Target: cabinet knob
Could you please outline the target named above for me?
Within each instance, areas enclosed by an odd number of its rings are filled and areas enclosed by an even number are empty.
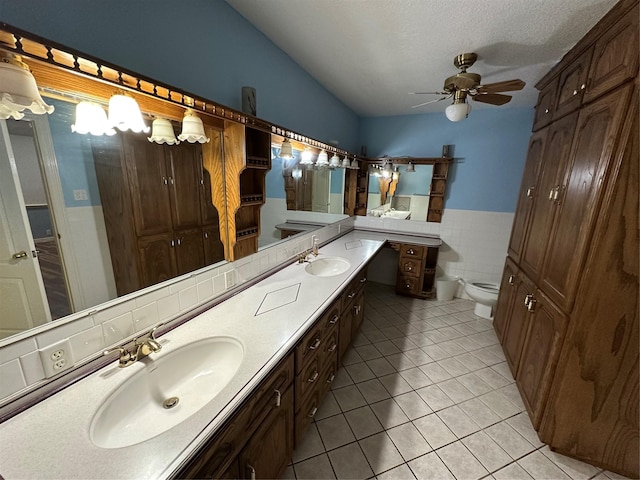
[[[414,249],[410,248],[411,249],[408,249],[406,253],[410,255],[415,255],[415,253]]]
[[[331,384],[334,380],[335,379],[335,375],[333,372],[329,377],[326,382],[327,384]]]
[[[413,268],[411,264],[407,263],[406,265],[405,263],[405,270],[410,272],[411,270],[412,272]]]
[[[348,296],[349,300],[350,299],[354,298],[356,294],[355,292],[351,292]]]
[[[407,289],[411,289],[411,285],[410,283],[406,283],[405,286]]]
[[[307,380],[308,383],[314,383],[317,379],[319,376],[319,374],[317,370],[315,370],[313,375],[309,378]]]
[[[314,407],[310,413],[308,415],[309,418],[313,418],[315,415],[317,411],[317,407]]]
[[[511,274],[513,275],[510,275],[508,280],[508,284],[512,286],[514,285],[515,275]]]
[[[339,319],[339,315],[335,314],[328,323],[332,325],[336,324],[337,323]]]
[[[526,196],[529,198],[533,198],[535,189],[535,186],[531,186],[527,189],[526,194]]]
[[[334,344],[326,350],[329,352],[334,352],[337,348],[337,344],[334,343]]]
[[[547,107],[544,112],[546,114],[550,113],[549,112],[549,110]]]
[[[367,278],[366,277],[362,277],[364,278],[360,279],[360,283],[363,284],[366,282]]]
[[[530,300],[526,307],[529,312],[532,313],[535,311],[535,305],[537,301],[533,295],[532,295]]]
[[[316,338],[313,344],[309,346],[309,350],[316,350],[319,346],[321,342],[322,341],[318,338]]]
[[[360,314],[361,306],[359,305],[355,305],[354,307],[354,311],[355,315],[359,315]]]
[[[578,90],[574,90],[573,93],[574,96],[578,94]]]
[[[276,389],[275,391],[274,389],[275,401],[275,405],[276,407],[280,407],[281,405],[281,398],[282,396],[280,391]]]
[[[583,83],[580,88],[582,90],[584,90],[586,88],[586,84]]]

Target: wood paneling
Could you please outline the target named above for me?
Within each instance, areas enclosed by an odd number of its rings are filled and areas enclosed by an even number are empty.
[[[513,308],[513,303],[516,296],[517,286],[520,282],[518,269],[513,260],[507,258],[501,282],[498,299],[495,310],[496,312],[493,322],[493,326],[500,341],[502,341],[506,330],[508,326],[511,312]]]

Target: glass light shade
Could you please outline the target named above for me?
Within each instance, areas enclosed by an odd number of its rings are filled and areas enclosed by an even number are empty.
[[[20,56],[7,52],[0,51],[0,119],[6,119],[11,117],[17,120],[21,119],[24,115],[23,110],[28,109],[35,114],[53,113],[54,107],[46,104],[39,94],[36,82],[27,65],[22,61]]]
[[[188,109],[183,118],[182,127],[182,131],[178,138],[179,140],[191,143],[206,143],[210,141],[210,139],[206,137],[202,120],[197,115]]]
[[[121,94],[116,94],[111,97],[109,101],[109,112],[108,116],[110,126],[114,127],[123,132],[129,130],[135,133],[143,132],[147,133],[151,130],[144,122],[139,106],[133,97]]]
[[[358,160],[354,158],[351,164],[351,169],[359,170],[360,169],[359,165],[357,161]]]
[[[103,107],[95,102],[81,101],[76,105],[75,114],[75,123],[71,125],[72,132],[80,134],[90,134],[96,136],[106,135],[111,136],[116,134],[115,129],[111,128],[108,122],[107,115]]]
[[[302,151],[300,164],[305,165],[312,165],[313,163],[313,154],[311,150],[310,150],[307,146],[303,152]]]
[[[149,142],[172,145],[181,143],[176,139],[174,130],[169,120],[163,118],[157,117],[152,123],[152,135],[148,138]]]
[[[285,138],[282,144],[280,152],[279,157],[285,159],[292,159],[294,158],[293,153],[292,146],[289,140]]]
[[[337,154],[334,154],[331,158],[330,162],[330,166],[335,168],[340,167],[340,160]]]
[[[415,173],[415,168],[411,161],[409,162],[407,167],[405,171],[409,173]]]
[[[464,102],[460,103],[455,103],[446,107],[445,113],[448,119],[453,122],[457,122],[462,120],[466,118],[470,110],[469,105]]]
[[[318,166],[329,166],[329,161],[327,152],[324,149],[319,153],[318,158],[316,164]]]
[[[302,170],[298,167],[296,167],[292,169],[292,177],[295,179],[300,179],[302,176]]]
[[[382,171],[381,173],[384,178],[390,178],[392,175],[393,169],[391,163],[385,163],[385,164],[382,169]]]
[[[341,168],[345,168],[346,169],[351,168],[351,166],[349,160],[347,156],[344,156],[344,157],[341,164]]]

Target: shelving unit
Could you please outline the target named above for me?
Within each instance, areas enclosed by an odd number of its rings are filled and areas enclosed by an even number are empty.
[[[437,160],[433,165],[433,171],[430,189],[430,198],[427,216],[427,221],[434,222],[439,222],[441,221],[444,204],[444,197],[446,190],[447,179],[449,167],[453,159],[448,157],[444,157]]]
[[[368,194],[368,174],[366,166],[362,166],[357,170],[346,170],[344,204],[344,213],[351,216],[356,215],[365,216]]]

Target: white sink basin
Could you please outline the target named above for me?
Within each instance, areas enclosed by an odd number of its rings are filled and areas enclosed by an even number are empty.
[[[216,396],[232,379],[243,360],[244,348],[238,340],[228,337],[211,337],[191,343],[171,352],[159,352],[143,360],[146,366],[119,386],[96,412],[90,425],[90,436],[94,444],[103,448],[120,448],[140,443],[156,436],[175,426],[198,411]]]
[[[349,269],[350,265],[349,261],[340,257],[326,257],[313,260],[304,268],[306,272],[314,276],[327,277],[338,275]]]

